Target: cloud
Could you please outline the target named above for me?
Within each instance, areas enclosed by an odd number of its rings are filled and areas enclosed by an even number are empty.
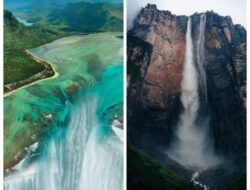
[[[128,4],[127,10],[129,11],[127,12],[128,18],[128,29],[130,29],[131,28],[133,19],[135,18],[138,13],[140,9],[149,3],[157,5],[158,9],[163,10],[170,10],[173,14],[180,15],[187,15],[187,16],[191,15],[196,12],[203,12],[212,10],[223,16],[231,16],[234,23],[235,24],[240,24],[246,27],[246,0],[236,0],[238,1],[232,0],[189,0],[128,0],[127,4]]]

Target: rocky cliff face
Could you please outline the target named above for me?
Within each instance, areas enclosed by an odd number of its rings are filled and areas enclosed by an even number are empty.
[[[128,135],[129,141],[138,146],[146,148],[156,145],[167,145],[171,139],[181,108],[180,100],[181,84],[186,42],[185,37],[188,17],[184,16],[177,16],[172,14],[168,11],[159,11],[155,5],[148,5],[141,10],[134,22],[134,27],[128,33],[129,36],[128,41]],[[211,115],[211,129],[214,140],[214,147],[217,153],[226,156],[232,156],[240,152],[244,152],[246,144],[245,140],[246,112],[245,104],[246,92],[246,31],[242,26],[233,24],[230,17],[223,17],[213,12],[206,12],[205,43],[205,69],[207,77],[208,102]],[[193,39],[196,39],[197,32],[199,28],[200,14],[197,13],[192,16],[192,33]]]
[[[130,36],[134,36],[148,43],[153,47],[151,53],[148,68],[143,72],[145,73],[141,85],[140,94],[142,94],[140,101],[137,105],[127,110],[139,110],[138,113],[128,117],[128,132],[135,130],[138,131],[138,134],[130,132],[136,136],[131,140],[141,146],[149,146],[160,143],[164,144],[169,142],[172,133],[171,124],[174,117],[174,115],[178,115],[179,101],[180,90],[182,74],[182,65],[184,60],[185,50],[185,41],[186,17],[177,17],[166,11],[158,11],[154,5],[152,5],[142,9],[134,23],[134,28],[129,33]],[[129,97],[131,94],[130,90],[128,90]],[[130,81],[129,86],[135,85],[131,83]],[[130,41],[127,46],[130,47]],[[128,58],[130,53],[128,49]],[[130,100],[128,100],[128,104],[130,104]],[[138,120],[139,117],[142,121]]]
[[[206,40],[205,46],[206,50],[205,58],[206,62],[205,65],[207,77],[209,103],[211,111],[211,126],[215,142],[215,150],[222,155],[232,156],[237,153],[246,151],[246,144],[245,140],[246,134],[246,112],[245,108],[246,88],[246,30],[239,25],[233,25],[232,21],[230,17],[222,17],[212,12],[207,12],[206,15],[207,19],[205,36]]]

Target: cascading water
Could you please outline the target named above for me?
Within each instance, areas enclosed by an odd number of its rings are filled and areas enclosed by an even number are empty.
[[[203,170],[207,168],[216,164],[217,160],[213,155],[209,145],[210,143],[208,128],[209,123],[208,120],[208,115],[204,116],[199,112],[204,106],[201,107],[201,101],[199,95],[199,85],[202,89],[201,90],[207,102],[206,93],[206,77],[205,72],[203,67],[204,61],[204,39],[205,23],[206,19],[205,15],[201,15],[199,34],[197,42],[197,49],[199,49],[197,57],[198,67],[198,71],[196,68],[195,61],[193,53],[194,51],[193,47],[192,30],[192,22],[191,17],[189,17],[186,35],[186,46],[185,59],[183,71],[183,77],[181,87],[182,87],[181,100],[184,109],[180,116],[180,117],[176,131],[176,137],[170,147],[168,151],[168,155],[174,160],[187,167],[191,169],[195,169]]]
[[[204,96],[205,103],[207,103],[207,90],[206,77],[206,73],[204,69],[205,55],[205,50],[204,46],[205,40],[205,32],[206,16],[205,14],[201,14],[200,19],[199,29],[199,33],[196,46],[197,63],[199,72],[199,80],[200,88],[203,98]]]
[[[123,185],[123,171],[122,124],[118,122],[122,119],[123,87],[123,78],[122,39],[116,37],[121,33],[103,33],[78,36],[69,36],[30,50],[35,56],[53,64],[58,74],[56,78],[49,80],[44,80],[18,90],[4,99],[6,127],[11,131],[11,135],[5,135],[5,150],[12,149],[21,141],[20,128],[27,139],[26,143],[35,144],[25,148],[26,156],[22,155],[23,160],[13,167],[5,169],[6,175],[4,185],[4,190],[111,190],[121,190]],[[8,159],[13,159],[16,155],[11,155]],[[25,129],[30,132],[25,133]],[[32,142],[37,139],[37,143]]]
[[[123,170],[123,153],[122,142],[112,132],[104,138],[100,140],[97,137],[99,123],[96,113],[98,99],[88,98],[82,103],[72,112],[68,130],[64,138],[54,139],[50,143],[43,159],[37,161],[26,170],[28,171],[21,171],[12,176],[10,176],[5,179],[4,188],[6,190],[46,190],[79,190],[83,189],[104,190],[122,190]]]

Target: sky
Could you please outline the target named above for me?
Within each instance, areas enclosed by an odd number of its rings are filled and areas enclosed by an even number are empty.
[[[128,9],[128,28],[130,29],[132,26],[132,21],[138,13],[140,9],[140,8],[145,6],[149,3],[152,4],[156,4],[159,10],[168,10],[177,15],[187,15],[187,16],[191,15],[196,12],[201,12],[210,11],[212,10],[223,16],[231,16],[232,19],[234,24],[240,24],[246,27],[246,0],[127,0]]]

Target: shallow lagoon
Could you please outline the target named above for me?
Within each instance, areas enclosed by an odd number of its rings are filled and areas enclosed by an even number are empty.
[[[68,123],[72,122],[72,113],[75,113],[81,104],[91,97],[95,99],[96,105],[93,113],[97,116],[97,122],[95,135],[100,142],[112,133],[110,133],[109,122],[113,115],[123,111],[113,108],[122,103],[123,99],[123,75],[122,56],[123,52],[122,45],[122,39],[116,37],[121,33],[103,33],[83,36],[72,36],[60,39],[40,47],[29,50],[35,55],[53,64],[53,66],[59,74],[57,78],[52,79],[39,82],[31,86],[19,90],[4,99],[4,117],[5,127],[4,136],[5,160],[21,148],[28,146],[37,140],[42,138],[44,131],[51,137],[59,137],[60,131],[67,131]],[[120,155],[118,160],[122,161]],[[37,137],[33,138],[36,133]],[[115,141],[117,145],[117,139]]]

